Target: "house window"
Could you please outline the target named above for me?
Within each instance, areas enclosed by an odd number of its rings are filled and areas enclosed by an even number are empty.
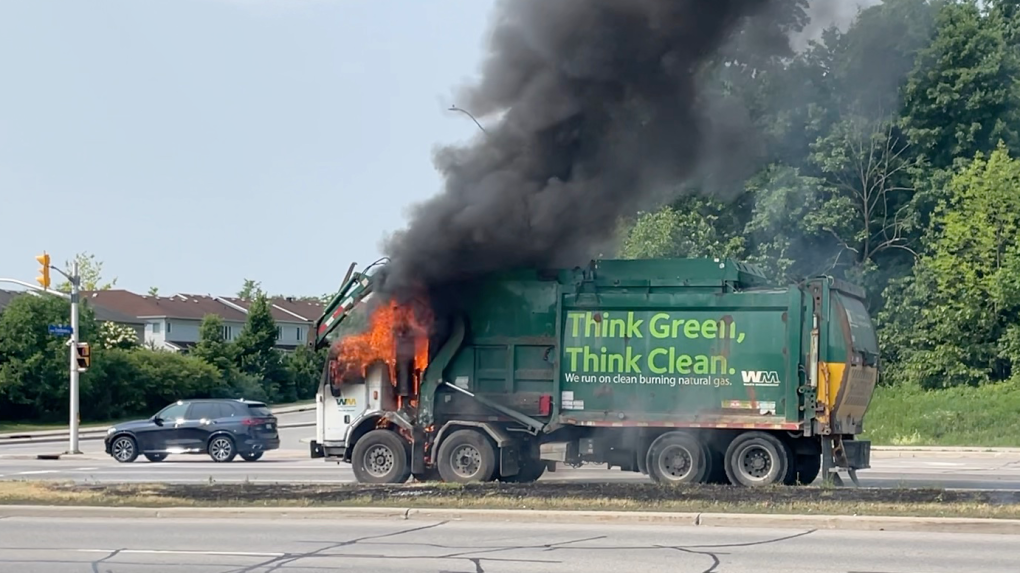
[[[161,330],[161,323],[157,322],[155,322],[151,324],[153,334],[160,334]]]
[[[302,341],[302,330],[300,327],[296,327],[295,332],[296,330],[296,340],[298,341]]]
[[[166,333],[169,335],[171,333],[172,329],[172,323],[171,323],[168,321],[166,325]]]
[[[282,337],[282,327],[278,326],[276,328],[276,339],[281,341]]]
[[[232,326],[221,326],[221,335],[223,340],[227,341],[231,340],[232,334]]]

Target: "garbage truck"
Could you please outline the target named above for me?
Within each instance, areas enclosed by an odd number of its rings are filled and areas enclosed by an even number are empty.
[[[340,290],[316,323],[312,346],[332,349],[317,393],[315,438],[310,445],[310,456],[350,464],[360,483],[406,483],[410,478],[462,483],[494,481],[535,482],[547,471],[592,464],[644,474],[656,482],[673,484],[726,483],[744,487],[809,484],[821,476],[841,483],[840,470],[857,482],[856,471],[870,467],[870,441],[858,439],[880,372],[878,342],[862,288],[826,275],[783,285],[773,284],[757,266],[733,259],[707,259],[597,260],[578,268],[517,270],[461,282],[454,293],[431,293],[423,304],[433,315],[428,326],[396,327],[394,310],[404,302],[380,300],[388,261],[357,273],[353,264]],[[346,320],[358,327],[343,329]]]

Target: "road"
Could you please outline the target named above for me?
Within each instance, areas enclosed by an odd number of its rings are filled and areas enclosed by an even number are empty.
[[[902,573],[1017,572],[1016,553],[1020,537],[997,535],[748,529],[637,525],[465,522],[411,522],[368,520],[273,520],[95,519],[42,519],[14,517],[0,520],[0,570],[42,573],[139,573],[152,572],[239,573],[357,571],[416,573],[555,573],[559,572],[616,573],[627,571],[683,573],[787,573],[800,570],[815,573]]]
[[[281,450],[270,452],[260,462],[250,463],[239,460],[229,464],[215,464],[205,456],[172,456],[162,463],[152,463],[142,460],[129,464],[118,464],[103,453],[101,441],[81,441],[85,456],[56,460],[35,460],[34,454],[61,451],[63,444],[0,444],[0,479],[45,479],[102,482],[175,482],[179,483],[232,482],[348,483],[355,480],[349,465],[309,459],[306,440],[314,436],[314,426],[281,430]],[[872,469],[860,472],[861,485],[879,487],[932,487],[978,489],[1020,489],[1020,454],[1011,456],[991,456],[984,454],[962,454],[956,457],[941,455],[919,455],[915,457],[890,457],[881,452],[873,452]],[[554,473],[547,473],[543,480],[600,481],[623,481],[648,479],[638,474],[587,467],[579,470],[564,468]],[[280,415],[280,424],[298,424],[314,421],[313,411]]]

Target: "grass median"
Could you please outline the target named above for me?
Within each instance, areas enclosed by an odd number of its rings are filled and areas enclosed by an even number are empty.
[[[994,491],[958,491],[906,489],[862,489],[814,487],[785,487],[754,489],[719,486],[669,487],[652,484],[566,484],[562,483],[453,485],[428,483],[399,486],[331,485],[248,483],[238,484],[76,484],[45,481],[0,481],[0,504],[126,507],[386,507],[414,508],[632,511],[847,515],[1020,519],[1020,492]]]

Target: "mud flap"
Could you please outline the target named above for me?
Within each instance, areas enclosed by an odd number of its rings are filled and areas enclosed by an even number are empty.
[[[325,454],[321,444],[313,440],[309,443],[310,455],[311,459],[324,458]]]
[[[512,443],[500,448],[499,447],[500,463],[500,474],[504,477],[516,476],[520,472],[519,461],[520,454],[517,445]]]

